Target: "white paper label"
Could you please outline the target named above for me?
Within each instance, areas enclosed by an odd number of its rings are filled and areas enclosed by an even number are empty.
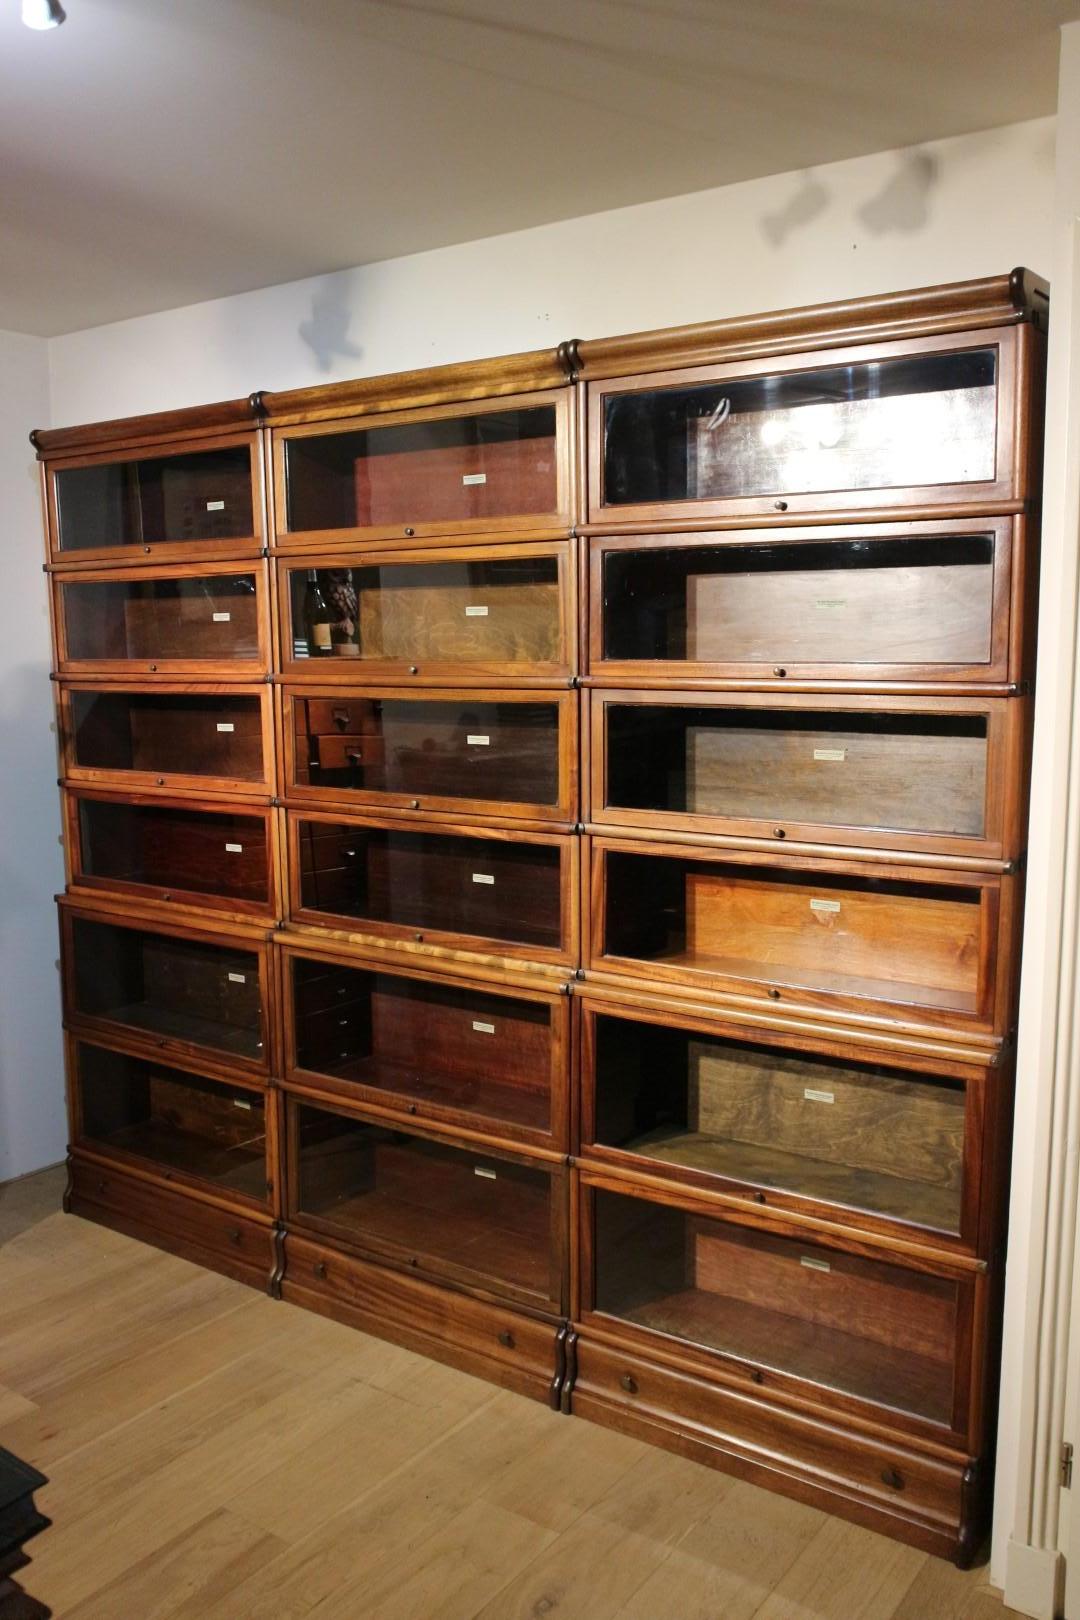
[[[489,609],[487,605],[466,605],[464,611],[466,617],[486,617],[489,613]]]
[[[814,748],[813,753],[814,761],[833,762],[844,762],[846,755],[846,750],[834,748]]]
[[[479,734],[467,734],[467,745],[472,746],[490,746],[490,736]]]
[[[821,914],[836,914],[841,911],[841,903],[837,901],[814,898],[809,902],[811,911]]]
[[[232,843],[226,843],[224,847],[226,852],[233,853],[243,853],[243,848],[242,844]]]
[[[482,1166],[474,1166],[474,1174],[485,1179],[497,1179],[497,1173],[492,1169]]]
[[[477,872],[472,873],[472,881],[477,884],[494,885],[495,881],[495,875]]]
[[[216,623],[225,623],[231,621],[231,612],[225,611],[220,611],[212,613],[212,621]]]
[[[472,1023],[472,1029],[477,1032],[488,1034],[495,1034],[495,1025],[484,1021],[474,1020]]]
[[[485,473],[462,474],[462,482],[464,486],[474,486],[486,484],[487,478]]]
[[[252,1105],[250,1101],[234,1098],[233,1103],[234,1107],[246,1111],[251,1111]]]
[[[206,501],[206,511],[224,511],[226,504],[224,500]]]
[[[804,1089],[804,1099],[815,1102],[833,1104],[835,1099],[832,1092],[810,1088]]]
[[[826,598],[816,600],[815,605],[818,609],[829,610],[836,610],[844,608],[847,604],[845,599],[834,599]]]
[[[228,722],[220,722],[216,724],[216,730],[220,733],[231,733],[235,731],[234,723]]]
[[[802,1256],[799,1263],[805,1268],[821,1272],[828,1273],[832,1270],[829,1262],[815,1257]]]
[[[228,972],[228,981],[234,983],[242,984],[246,983],[246,975],[234,972]]]

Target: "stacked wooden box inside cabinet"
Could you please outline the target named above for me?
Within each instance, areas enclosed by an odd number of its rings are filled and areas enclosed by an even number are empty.
[[[715,1462],[956,1558],[969,1557],[985,1521],[1000,1313],[1033,649],[1045,288],[1020,271],[1009,277],[284,394],[35,438],[45,466],[69,875],[61,910],[71,1109],[71,1208],[572,1412]]]

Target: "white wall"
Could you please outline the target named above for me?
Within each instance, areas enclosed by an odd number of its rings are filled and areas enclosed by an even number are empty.
[[[53,895],[63,887],[49,639],[38,474],[28,432],[49,422],[47,344],[41,339],[0,331],[0,487],[3,491],[0,579],[0,1182],[63,1158],[66,1143],[56,926]]]
[[[236,397],[258,388],[284,388],[553,345],[562,339],[591,337],[998,273],[1020,263],[1047,273],[1053,181],[1053,119],[1043,119],[899,152],[881,154],[560,223],[62,336],[50,342],[53,420],[58,425]]]

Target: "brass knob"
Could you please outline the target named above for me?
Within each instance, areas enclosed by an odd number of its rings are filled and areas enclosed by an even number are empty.
[[[240,1228],[231,1228],[228,1234],[230,1241],[235,1245],[241,1244],[242,1240],[242,1233]]]
[[[414,934],[414,938],[415,942],[422,942],[424,937],[423,934],[418,932]]]
[[[404,529],[404,534],[409,537],[413,536],[415,533],[415,528],[407,526]]]
[[[781,666],[773,666],[773,675],[779,678],[786,677],[787,672],[785,667]]]
[[[162,777],[157,777],[155,780],[156,785],[163,786],[166,780]]]
[[[638,1385],[633,1376],[628,1373],[620,1377],[620,1386],[627,1392],[633,1394],[638,1391]]]
[[[768,993],[769,998],[775,1000],[779,1000],[781,992],[775,988],[769,988]]]
[[[171,893],[167,891],[164,891],[161,896],[163,901],[170,901],[172,897]]]
[[[498,1340],[501,1345],[506,1348],[513,1348],[515,1343],[514,1337],[511,1331],[504,1329],[498,1333]]]
[[[881,1478],[884,1483],[891,1488],[899,1490],[903,1489],[905,1482],[901,1473],[894,1467],[888,1467],[881,1471]]]
[[[145,554],[149,554],[151,550],[150,545],[144,545],[143,550]]]
[[[410,801],[410,808],[414,809],[418,809],[420,806],[420,802],[417,798]]]
[[[779,511],[786,511],[788,508],[788,501],[781,499],[777,499],[774,503],[775,509]]]
[[[409,665],[409,673],[413,675],[418,674],[418,666],[414,665]]]
[[[156,663],[151,663],[147,666],[150,672],[157,672],[158,666]]]
[[[774,837],[781,839],[786,838],[786,832],[784,828],[780,827],[774,827],[773,832]]]
[[[764,1381],[764,1373],[759,1369],[755,1368],[751,1370],[750,1376],[752,1381],[756,1384],[762,1384]]]
[[[315,1276],[321,1280],[326,1278],[327,1274],[327,1267],[325,1261],[319,1261],[314,1264],[313,1270]]]

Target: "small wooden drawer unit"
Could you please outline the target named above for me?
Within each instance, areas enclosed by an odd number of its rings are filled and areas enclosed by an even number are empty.
[[[997,1071],[941,1058],[886,1062],[864,1043],[842,1043],[786,1034],[674,1012],[669,1001],[643,1006],[611,1004],[586,993],[582,1001],[581,1159],[632,1175],[657,1178],[754,1203],[973,1254],[988,1254],[994,1234],[980,1227],[983,1131],[992,1139],[1004,1081]]]
[[[116,1037],[157,1049],[174,1061],[193,1061],[266,1078],[270,1068],[271,992],[270,934],[264,932],[234,933],[141,920],[124,910],[92,909],[63,896],[59,899],[65,1019],[68,1027],[107,1039]]]
[[[999,947],[1012,938],[1016,879],[1009,874],[786,857],[763,864],[756,854],[737,850],[592,840],[591,970],[633,974],[634,978],[690,984],[697,990],[819,1009],[832,1015],[1004,1035],[1009,1012],[1008,951]]]
[[[50,461],[47,476],[50,553],[54,560],[65,564],[117,562],[256,555],[262,546],[260,447],[255,432],[215,439],[67,457]]]
[[[643,1354],[684,1346],[688,1369],[714,1370],[745,1389],[761,1385],[784,1397],[880,1421],[894,1428],[965,1448],[976,1413],[969,1384],[972,1333],[985,1281],[983,1272],[923,1256],[918,1260],[878,1249],[854,1249],[795,1228],[758,1228],[717,1213],[708,1206],[594,1180],[591,1173],[582,1178],[583,1255],[581,1324],[585,1333],[592,1323],[640,1344]]]
[[[206,678],[252,680],[270,669],[270,640],[265,563],[207,565],[167,571],[139,568],[98,569],[52,575],[58,667],[60,673],[99,679],[109,677]]]
[[[271,1175],[267,1152],[267,1092],[253,1082],[237,1078],[227,1081],[167,1065],[151,1057],[106,1046],[85,1037],[69,1036],[73,1082],[73,1140],[76,1147],[151,1170],[166,1180],[195,1184],[225,1199],[268,1208]]]
[[[427,823],[422,826],[387,820],[352,820],[292,811],[288,817],[291,918],[295,921],[380,939],[493,953],[553,964],[570,964],[576,952],[577,922],[576,899],[578,840],[539,832],[509,835],[496,829]]]
[[[174,683],[138,687],[65,682],[59,692],[64,769],[67,782],[109,785],[269,798],[273,791],[273,718],[270,686],[193,686]]]
[[[885,683],[1002,684],[1026,679],[1028,664],[1024,586],[1028,560],[1023,517],[996,517],[927,522],[862,524],[706,533],[596,537],[591,542],[590,671],[613,684],[849,684],[864,687]]]
[[[549,1405],[557,1406],[565,1371],[565,1327],[467,1296],[326,1246],[291,1231],[286,1238],[283,1298],[491,1381]]]
[[[547,1161],[396,1128],[292,1096],[287,1105],[288,1219],[305,1228],[401,1267],[557,1315],[564,1311],[566,1248],[565,1170],[554,1155]]]
[[[64,794],[72,885],[81,890],[109,890],[175,905],[225,912],[247,919],[276,916],[277,898],[274,815],[268,807],[202,808],[204,803],[139,795],[114,796],[97,790],[70,789]]]
[[[300,686],[284,690],[285,779],[287,796],[294,801],[355,803],[390,809],[432,810],[540,821],[572,822],[577,816],[577,694],[573,692],[419,692],[410,689],[374,688],[344,704],[335,702],[332,691],[317,695]]]
[[[568,472],[568,389],[471,404],[281,427],[274,432],[280,547],[320,545],[332,540],[424,538],[484,531],[509,534],[555,528],[568,522],[570,487]]]
[[[564,684],[577,668],[575,561],[568,541],[378,552],[368,556],[345,553],[301,561],[278,559],[283,667],[288,675],[318,680],[467,683]]]
[[[568,1144],[569,999],[556,991],[522,986],[512,990],[380,963],[325,956],[288,942],[283,951],[287,1035],[286,1074],[292,1083],[380,1109],[566,1152]]]
[[[1025,706],[1003,698],[888,698],[847,695],[672,693],[604,690],[591,692],[591,821],[599,825],[652,828],[750,838],[1000,860],[1016,856],[1021,835],[1015,791],[1006,805],[1006,785],[1017,782],[1024,746]]]
[[[1032,329],[1007,325],[966,334],[948,334],[758,359],[595,381],[589,385],[590,522],[611,525],[713,519],[797,521],[800,515],[963,504],[1021,503],[1031,494],[1025,423],[1016,419],[1017,381],[1030,360]]]
[[[71,1182],[68,1204],[72,1212],[179,1255],[202,1266],[264,1291],[270,1287],[275,1266],[274,1241],[270,1217],[223,1207],[202,1197],[198,1188],[175,1190],[116,1165],[76,1151],[69,1162]]]
[[[575,1381],[563,1404],[576,1415],[747,1478],[757,1484],[843,1515],[882,1533],[897,1536],[939,1556],[969,1561],[980,1533],[977,1491],[968,1489],[969,1458],[965,1455],[913,1449],[909,1440],[840,1427],[835,1416],[780,1405],[776,1390],[744,1383],[743,1389],[636,1344],[616,1344],[592,1327],[575,1341]]]

